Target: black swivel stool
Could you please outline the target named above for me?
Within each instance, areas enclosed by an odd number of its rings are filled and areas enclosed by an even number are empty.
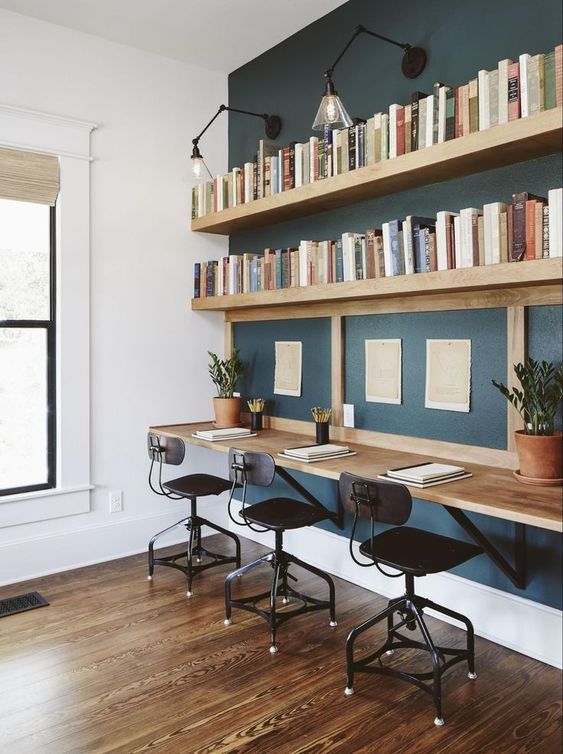
[[[276,640],[278,627],[291,618],[310,612],[329,609],[329,626],[337,626],[335,615],[335,589],[333,580],[327,574],[283,550],[283,534],[285,530],[301,528],[332,518],[333,514],[322,506],[284,497],[271,498],[249,506],[245,505],[247,485],[267,487],[272,484],[276,471],[274,459],[267,453],[241,451],[231,449],[229,458],[234,490],[242,487],[242,522],[234,518],[231,512],[232,492],[229,504],[229,515],[235,523],[245,525],[256,531],[275,531],[275,550],[229,574],[225,583],[226,625],[231,625],[231,608],[239,608],[259,615],[268,622],[271,632],[270,653],[278,652]],[[231,583],[237,577],[264,563],[269,563],[273,571],[270,591],[233,601],[231,595]],[[329,600],[321,600],[301,594],[288,585],[288,579],[297,580],[288,570],[292,563],[321,578],[329,585]],[[294,609],[287,609],[293,598],[301,605]],[[279,597],[285,611],[280,612]],[[269,606],[259,607],[260,602],[265,602]]]
[[[444,672],[458,662],[467,661],[469,679],[475,679],[474,656],[474,630],[469,618],[415,594],[414,578],[448,570],[480,554],[482,550],[477,546],[429,532],[405,526],[412,510],[412,500],[409,490],[404,485],[362,478],[345,472],[338,481],[341,504],[355,515],[350,540],[350,552],[354,562],[362,566],[375,566],[385,575],[393,577],[405,575],[406,584],[405,595],[389,600],[387,608],[352,630],[346,641],[347,671],[346,695],[353,694],[354,672],[362,672],[384,674],[407,681],[428,692],[433,698],[436,709],[435,725],[444,725],[442,713],[441,678]],[[426,607],[462,622],[467,627],[467,649],[457,649],[435,646],[425,623],[422,612]],[[399,648],[411,648],[427,651],[430,655],[433,671],[424,673],[406,673],[387,666],[382,661],[383,655],[391,655]],[[354,642],[360,634],[383,620],[387,620],[387,639],[380,648],[361,659],[354,659]],[[371,562],[363,563],[357,560],[353,551],[353,542],[358,518],[370,519],[371,524],[370,537],[360,545],[360,551]],[[416,641],[398,632],[403,626],[412,631],[419,627],[423,641]],[[390,524],[396,527],[375,535],[375,522]],[[381,566],[387,566],[397,570],[397,574],[387,573]],[[395,624],[395,615],[400,619]]]
[[[168,566],[182,571],[188,578],[187,597],[193,597],[192,582],[194,576],[212,567],[233,563],[240,568],[240,541],[236,535],[220,526],[197,515],[197,497],[217,496],[230,489],[232,485],[230,481],[212,475],[202,474],[193,474],[162,482],[162,464],[181,465],[185,456],[185,446],[181,439],[148,433],[148,451],[150,459],[149,483],[151,490],[157,494],[174,500],[185,499],[190,501],[190,515],[153,536],[148,547],[149,574],[148,579],[152,581],[155,565]],[[154,558],[154,544],[161,536],[178,526],[184,526],[188,532],[187,549],[177,554],[159,558]],[[211,552],[204,548],[201,541],[201,526],[206,526],[231,538],[235,542],[236,556],[228,556]],[[155,463],[158,467],[158,488],[153,485],[153,475]],[[186,564],[177,562],[185,558]],[[211,562],[203,562],[205,558],[209,558]]]

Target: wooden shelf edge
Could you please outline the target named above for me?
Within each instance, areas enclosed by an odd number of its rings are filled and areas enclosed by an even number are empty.
[[[466,175],[551,154],[560,151],[563,128],[563,108],[556,108],[521,119],[375,164],[268,197],[192,220],[191,231],[227,235],[236,232],[307,215],[371,198]]]
[[[478,267],[398,276],[394,277],[275,290],[225,296],[217,296],[191,299],[191,308],[195,311],[222,311],[323,302],[322,303],[409,296],[410,297],[468,291],[547,285],[561,280],[563,262],[562,258],[554,258],[508,263]]]

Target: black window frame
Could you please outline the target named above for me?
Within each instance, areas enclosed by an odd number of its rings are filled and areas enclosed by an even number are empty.
[[[50,207],[49,222],[49,320],[0,320],[0,328],[37,329],[46,330],[47,365],[47,410],[46,414],[47,430],[47,481],[42,483],[4,489],[0,489],[0,497],[18,494],[52,489],[56,487],[57,479],[57,438],[56,429],[57,425],[56,398],[56,347],[57,343],[56,328],[56,207]]]

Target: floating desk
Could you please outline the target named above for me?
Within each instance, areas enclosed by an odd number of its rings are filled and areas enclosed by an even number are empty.
[[[511,470],[462,462],[453,458],[446,461],[466,467],[474,475],[470,478],[424,489],[409,487],[412,497],[441,505],[484,550],[497,566],[520,588],[526,587],[525,560],[525,524],[557,532],[563,532],[562,515],[562,491],[560,487],[541,487],[522,484],[515,479]],[[210,428],[210,422],[200,423],[157,426],[150,427],[151,432],[181,438],[186,443],[225,453],[232,447],[270,453],[280,470],[291,470],[335,480],[345,471],[375,479],[390,468],[408,466],[434,459],[427,456],[353,443],[346,443],[358,455],[315,463],[306,463],[277,455],[288,447],[315,443],[312,436],[275,429],[265,429],[253,438],[210,442],[192,436],[197,430]],[[465,514],[466,511],[486,515],[513,522],[515,526],[515,566],[511,565]]]

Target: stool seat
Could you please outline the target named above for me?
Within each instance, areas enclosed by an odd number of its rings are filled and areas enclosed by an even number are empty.
[[[288,529],[295,529],[313,525],[328,518],[325,512],[299,500],[288,498],[278,497],[263,501],[247,507],[241,513],[247,521],[264,526],[275,531],[282,531]]]
[[[445,571],[457,566],[482,553],[482,549],[475,545],[430,532],[406,526],[389,529],[374,537],[373,548],[371,539],[360,544],[360,553],[380,563],[407,573],[418,576]]]
[[[215,476],[204,474],[193,474],[164,482],[162,486],[171,492],[187,497],[198,497],[214,495],[218,495],[230,489],[233,483]]]

